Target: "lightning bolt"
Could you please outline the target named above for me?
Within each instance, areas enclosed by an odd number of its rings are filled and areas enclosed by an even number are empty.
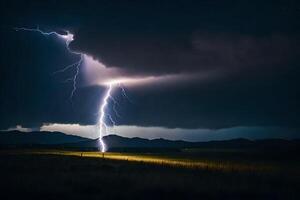
[[[131,104],[132,102],[132,101],[128,96],[124,87],[121,83],[118,83],[119,87],[121,90],[123,97],[129,101]]]
[[[106,146],[103,140],[103,136],[106,132],[107,130],[107,126],[105,122],[106,111],[105,113],[105,111],[108,104],[108,101],[111,96],[111,93],[113,89],[114,84],[109,84],[108,90],[106,92],[101,105],[100,108],[99,113],[100,117],[98,121],[99,131],[99,141],[101,148],[101,152],[105,152],[106,150]]]
[[[72,102],[72,99],[76,91],[77,87],[77,79],[79,75],[80,69],[80,67],[83,61],[84,55],[84,54],[70,50],[69,44],[74,40],[74,35],[69,32],[70,31],[66,31],[65,30],[66,34],[60,34],[54,31],[51,31],[47,32],[40,29],[39,27],[35,28],[27,28],[21,27],[19,28],[14,28],[14,30],[19,31],[25,31],[36,32],[45,36],[55,36],[64,40],[66,48],[69,52],[70,53],[74,55],[79,55],[80,57],[78,61],[59,70],[53,73],[53,75],[60,73],[62,73],[72,68],[75,68],[75,73],[73,77],[72,79],[71,77],[72,83],[72,87],[73,87],[70,95],[70,99]],[[70,78],[65,81],[66,82],[70,81]]]
[[[114,81],[113,83],[108,84],[108,88],[106,91],[101,103],[100,108],[98,112],[99,119],[98,120],[97,125],[99,132],[99,137],[98,139],[101,152],[105,152],[107,149],[106,145],[103,140],[103,136],[107,133],[108,129],[108,125],[106,124],[105,119],[108,118],[111,122],[114,127],[116,123],[110,114],[106,112],[107,107],[109,103],[109,99],[112,103],[113,101],[112,109],[117,117],[122,117],[117,111],[116,106],[120,104],[111,96],[111,94],[116,85],[121,89],[122,94],[130,103],[131,101],[127,95],[123,85],[119,82]],[[53,75],[66,72],[68,70],[75,68],[75,73],[73,77],[65,80],[64,83],[72,81],[72,85],[73,87],[71,92],[70,99],[72,100],[77,88],[77,81],[80,71],[80,67],[83,63],[85,54],[73,51],[70,49],[69,45],[74,39],[74,35],[68,31],[64,31],[67,33],[65,35],[52,31],[47,32],[42,30],[38,27],[34,29],[21,27],[22,28],[15,28],[16,31],[27,31],[36,32],[41,34],[45,36],[55,36],[64,40],[65,41],[65,45],[68,51],[72,54],[81,56],[77,62],[76,62],[64,67],[57,71],[53,72]]]
[[[117,87],[116,86],[120,88],[123,96],[129,101],[130,101],[127,94],[126,95],[126,91],[121,83],[117,82],[113,82],[108,85],[108,88],[103,98],[102,104],[101,104],[99,112],[99,116],[100,116],[98,121],[99,133],[99,141],[101,148],[101,152],[105,152],[107,149],[107,148],[103,140],[103,136],[107,133],[108,126],[105,121],[106,117],[109,119],[113,126],[117,125],[116,124],[115,120],[112,117],[112,115],[106,112],[107,107],[109,104],[109,99],[112,103],[113,101],[112,109],[115,113],[116,116],[120,118],[122,116],[117,112],[116,105],[120,105],[119,104],[112,95],[113,90]]]
[[[116,106],[119,106],[120,105],[117,100],[114,100],[116,99],[111,96],[111,99],[113,103],[112,109],[117,117],[120,118],[121,118],[121,116],[118,112]],[[116,123],[115,123],[111,120],[115,126]]]

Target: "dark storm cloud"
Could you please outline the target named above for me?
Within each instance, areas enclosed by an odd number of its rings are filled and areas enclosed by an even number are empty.
[[[84,52],[91,54],[100,60],[109,67],[119,67],[129,74],[150,75],[158,75],[188,73],[197,73],[213,71],[219,71],[219,73],[229,73],[240,70],[241,71],[250,68],[264,68],[272,66],[276,66],[283,67],[291,61],[297,59],[300,54],[299,37],[293,34],[286,34],[272,33],[261,36],[256,36],[244,34],[215,32],[210,33],[201,31],[196,31],[185,37],[180,38],[172,37],[172,33],[169,35],[138,35],[133,34],[129,36],[104,34],[102,30],[94,30],[92,34],[88,32],[83,34],[84,30],[78,33],[77,38],[72,45]]]
[[[300,123],[298,118],[299,112],[299,52],[299,4],[295,1],[199,1],[192,3],[188,2],[152,1],[148,3],[141,1],[120,2],[104,1],[87,1],[83,3],[77,1],[21,2],[6,1],[1,7],[4,21],[1,27],[1,115],[1,127],[13,126],[17,124],[49,122],[91,124],[95,123],[98,101],[104,88],[88,87],[80,88],[74,99],[73,107],[67,99],[71,88],[70,84],[60,84],[65,77],[50,77],[52,72],[76,59],[64,52],[62,46],[53,40],[30,34],[22,35],[7,30],[15,26],[34,26],[38,24],[47,28],[65,28],[75,32],[75,41],[70,44],[73,49],[87,53],[100,60],[109,67],[115,66],[121,68],[125,74],[134,75],[200,74],[213,71],[216,76],[204,82],[197,79],[184,84],[162,85],[153,84],[145,87],[129,88],[129,94],[133,100],[133,104],[123,102],[123,106],[119,108],[123,118],[118,119],[120,124],[133,125],[196,128],[219,128],[235,126],[279,126],[298,127]],[[73,74],[71,70],[66,76]]]
[[[76,33],[76,40],[70,45],[75,49],[88,53],[99,59],[109,67],[118,67],[126,70],[131,74],[141,74],[154,75],[203,72],[219,69],[229,71],[233,68],[260,67],[280,64],[285,65],[289,60],[297,57],[299,50],[299,40],[298,33],[299,24],[297,20],[298,12],[294,2],[279,3],[274,2],[254,3],[245,2],[241,3],[234,1],[227,3],[222,3],[218,1],[200,1],[196,3],[160,3],[155,2],[148,4],[143,3],[121,4],[117,6],[98,6],[108,8],[109,12],[100,8],[99,15],[94,14],[86,18]]]
[[[126,124],[138,124],[146,126],[158,125],[175,128],[180,124],[180,127],[191,128],[220,128],[236,126],[271,126],[275,125],[289,127],[299,127],[299,122],[298,113],[300,112],[298,104],[299,98],[298,80],[299,68],[288,71],[284,70],[271,75],[268,70],[259,71],[259,76],[254,72],[228,78],[203,84],[203,82],[179,86],[175,88],[162,88],[158,85],[154,85],[154,88],[141,88],[138,90],[132,90],[132,96],[136,97],[136,105],[128,106],[124,109],[130,109],[134,114],[121,119],[120,122]]]

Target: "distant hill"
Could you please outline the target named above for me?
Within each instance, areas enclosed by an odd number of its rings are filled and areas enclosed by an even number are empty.
[[[38,131],[34,132],[30,132],[10,131],[1,131],[0,134],[0,145],[3,146],[8,146],[29,145],[54,145],[68,143],[75,143],[84,141],[88,140],[88,139],[77,136],[69,135],[59,132],[42,132]]]
[[[214,148],[218,149],[254,149],[283,150],[287,150],[285,149],[291,150],[300,149],[300,140],[295,140],[273,139],[255,140],[251,140],[240,138],[229,140],[218,141],[198,142],[176,141],[172,141],[164,139],[153,139],[153,140],[138,138],[139,137],[131,138],[122,137],[115,135],[110,135],[103,138],[105,142],[109,148],[180,148],[178,149],[187,148],[206,148],[210,149]]]
[[[172,141],[164,139],[152,139],[152,140],[135,137],[136,138],[128,138],[115,135],[108,135],[103,138],[109,150],[139,149],[171,149],[194,148],[210,148],[251,149],[285,150],[296,150],[300,149],[300,140],[267,139],[263,140],[254,140],[256,141],[241,138],[229,140],[221,141],[198,142],[176,141]],[[99,149],[99,141],[96,139],[94,140],[66,134],[58,132],[33,132],[25,133],[17,131],[11,131],[7,132],[0,132],[0,147],[4,148],[7,147],[31,147],[64,148],[87,149]]]

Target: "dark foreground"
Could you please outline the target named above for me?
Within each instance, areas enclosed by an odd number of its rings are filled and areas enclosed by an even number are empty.
[[[266,164],[272,164],[278,166],[273,169],[257,170],[220,170],[214,167],[194,168],[133,161],[104,159],[100,157],[87,157],[64,155],[8,153],[7,151],[0,152],[1,199],[100,199],[212,199],[298,199],[300,188],[299,173],[297,169],[298,162],[289,162],[285,160],[274,162],[266,162]],[[279,162],[284,162],[283,165],[275,164]],[[256,163],[264,164],[264,160]]]

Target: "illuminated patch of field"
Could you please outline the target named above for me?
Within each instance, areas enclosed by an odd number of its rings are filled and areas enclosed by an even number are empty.
[[[73,156],[95,158],[103,159],[118,160],[132,162],[140,163],[157,165],[173,167],[177,167],[195,169],[219,170],[224,171],[266,171],[271,172],[279,169],[275,166],[270,164],[261,164],[255,163],[251,164],[239,163],[228,161],[229,162],[222,161],[206,160],[202,160],[198,158],[192,159],[187,159],[183,157],[171,155],[148,154],[130,153],[111,153],[91,152],[69,151],[47,150],[43,150],[41,151],[27,151],[22,153],[29,154],[56,155],[67,156]]]

